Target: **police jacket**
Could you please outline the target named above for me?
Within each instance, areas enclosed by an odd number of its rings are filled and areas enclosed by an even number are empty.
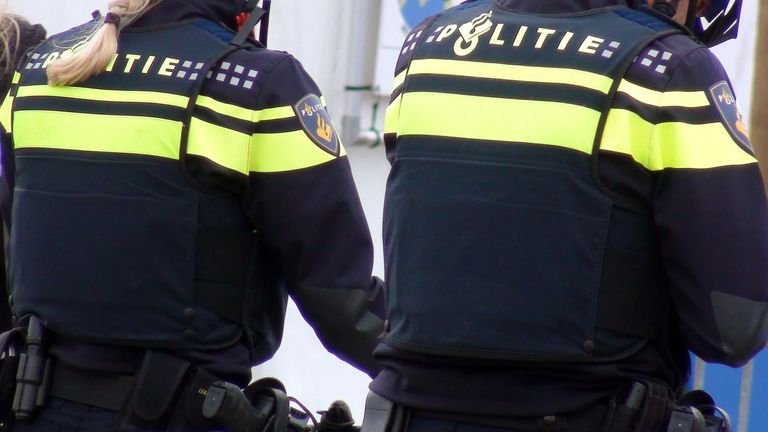
[[[290,294],[329,350],[370,374],[377,369],[370,355],[381,330],[381,281],[371,278],[372,243],[346,155],[318,88],[296,59],[286,53],[268,50],[253,42],[240,49],[232,46],[234,22],[244,3],[238,1],[164,0],[120,34],[118,52],[106,71],[74,87],[47,86],[46,66],[77,49],[99,21],[90,22],[49,39],[31,53],[14,79],[14,87],[3,105],[1,124],[7,134],[3,150],[5,181],[14,183],[10,244],[10,279],[15,315],[37,314],[62,339],[114,346],[151,347],[201,353],[244,345],[250,348],[250,358],[237,357],[239,366],[246,369],[271,357],[280,342],[287,298]]]
[[[677,391],[689,375],[688,348],[707,361],[739,366],[765,346],[768,329],[768,268],[760,264],[768,258],[768,209],[760,171],[726,73],[711,52],[674,23],[647,10],[631,9],[621,0],[566,1],[480,0],[469,2],[426,20],[409,35],[401,51],[387,123],[386,144],[392,167],[387,189],[384,224],[386,277],[389,288],[389,328],[376,354],[386,367],[371,387],[399,403],[424,408],[492,415],[544,415],[574,411],[607,399],[632,377],[659,380]]]

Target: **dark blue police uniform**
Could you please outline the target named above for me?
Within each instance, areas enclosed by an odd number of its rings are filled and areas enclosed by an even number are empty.
[[[648,10],[630,9],[624,0],[476,1],[466,3],[422,22],[407,38],[398,64],[385,137],[392,168],[387,187],[384,226],[386,276],[389,289],[389,327],[375,354],[385,367],[370,387],[374,392],[413,411],[409,430],[480,430],[478,424],[515,430],[599,431],[611,399],[628,383],[638,379],[660,387],[663,400],[680,391],[690,374],[688,348],[705,360],[738,367],[765,346],[768,329],[768,268],[759,264],[768,258],[768,208],[760,172],[726,73],[712,53],[676,24]],[[646,430],[663,428],[661,417]]]
[[[269,359],[280,345],[287,297],[291,295],[328,350],[371,375],[379,369],[370,356],[383,325],[382,281],[371,277],[373,255],[370,235],[343,146],[316,85],[293,56],[251,44],[241,49],[229,44],[244,2],[233,0],[163,0],[120,34],[118,52],[106,71],[72,87],[47,86],[46,69],[53,61],[74,51],[101,21],[96,20],[53,37],[32,51],[20,67],[0,120],[5,131],[3,158],[5,182],[13,187],[10,244],[10,289],[16,316],[38,315],[55,337],[50,350],[60,367],[114,374],[133,374],[148,349],[170,353],[216,376],[244,387],[251,379],[251,367]],[[52,404],[39,415],[43,425],[52,411],[70,404]]]

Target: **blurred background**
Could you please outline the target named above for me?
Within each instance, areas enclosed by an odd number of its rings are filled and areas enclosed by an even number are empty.
[[[449,0],[274,0],[269,42],[270,48],[288,51],[300,60],[318,83],[326,97],[330,111],[341,130],[351,161],[376,248],[375,275],[383,276],[381,228],[385,182],[389,168],[380,138],[395,63],[403,40],[411,28],[423,18],[460,1]],[[286,384],[290,393],[314,410],[324,409],[335,399],[344,399],[350,404],[358,422],[362,421],[363,406],[369,378],[338,360],[320,345],[311,329],[290,304],[282,348],[273,359],[254,369],[254,377],[276,376]],[[756,52],[767,52],[766,35],[758,37],[759,19],[768,25],[768,4],[759,9],[759,0],[744,0],[740,38],[717,47],[715,51],[728,71],[745,117],[752,111],[753,140],[760,156],[768,149],[768,132],[764,121],[768,119],[768,96],[764,80],[768,75],[768,60],[756,62]],[[753,363],[741,370],[704,364],[694,358],[695,373],[690,385],[711,391],[737,422],[737,432],[768,430],[768,352],[764,352]],[[6,8],[46,27],[51,35],[90,19],[92,10],[106,10],[106,0],[6,0]]]

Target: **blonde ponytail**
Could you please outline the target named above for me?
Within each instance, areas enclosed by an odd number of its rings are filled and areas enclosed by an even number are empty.
[[[117,41],[120,30],[139,18],[160,0],[113,0],[108,5],[109,11],[98,28],[84,44],[79,44],[64,53],[61,58],[51,63],[47,70],[49,85],[73,85],[84,81],[91,77],[105,71],[117,52]]]
[[[12,72],[16,65],[14,61],[15,51],[19,49],[20,41],[20,29],[19,22],[20,18],[14,15],[8,15],[4,14],[0,16],[0,75],[4,76]]]

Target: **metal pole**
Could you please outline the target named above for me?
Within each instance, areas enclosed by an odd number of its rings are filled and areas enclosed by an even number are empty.
[[[694,371],[694,376],[693,385],[692,389],[703,389],[704,388],[706,368],[706,363],[701,359],[695,356]]]
[[[752,109],[750,126],[752,142],[761,167],[766,185],[768,185],[768,88],[766,80],[768,76],[768,7],[761,0],[758,4],[758,19],[756,45],[755,70],[755,81],[753,87]]]
[[[742,369],[741,392],[739,405],[738,426],[738,432],[747,432],[750,412],[753,379],[754,373],[754,362],[750,362]]]
[[[360,114],[365,96],[371,94],[373,83],[379,33],[379,23],[382,4],[381,0],[354,0],[353,5],[351,30],[347,71],[347,83],[345,90],[344,116],[342,118],[342,141],[347,145],[352,145],[360,134],[361,124]]]

